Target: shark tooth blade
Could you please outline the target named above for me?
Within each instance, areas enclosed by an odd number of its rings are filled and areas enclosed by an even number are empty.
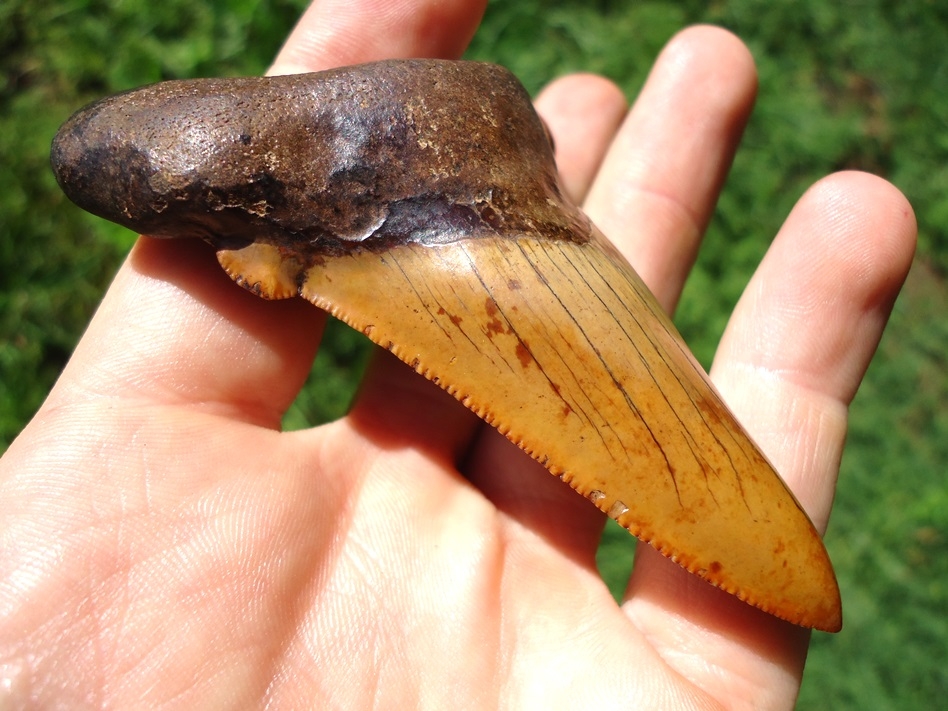
[[[383,252],[363,251],[330,258],[308,270],[300,293],[367,335],[453,395],[628,530],[688,570],[764,611],[799,625],[834,631],[842,626],[838,585],[821,539],[797,501],[724,404],[649,291],[622,260],[599,245],[523,238],[463,240],[442,246],[403,245]],[[399,299],[379,299],[381,293],[399,293]]]

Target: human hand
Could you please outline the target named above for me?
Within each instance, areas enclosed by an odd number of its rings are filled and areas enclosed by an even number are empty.
[[[623,605],[617,607],[596,572],[594,557],[603,519],[595,509],[431,384],[383,354],[373,362],[349,417],[305,432],[279,433],[280,420],[309,370],[325,317],[303,301],[265,302],[235,288],[203,245],[142,239],[136,246],[50,398],[0,464],[0,673],[8,696],[37,705],[235,707],[270,704],[293,707],[583,707],[793,706],[809,635],[723,594],[643,546]],[[803,197],[781,231],[733,316],[712,371],[718,386],[820,527],[825,528],[845,430],[845,411],[872,353],[911,256],[915,224],[903,197],[885,182],[858,173],[826,178]],[[755,76],[747,49],[723,31],[695,27],[672,40],[627,120],[623,98],[610,83],[585,75],[552,84],[536,102],[555,137],[564,184],[639,271],[668,310],[674,307],[754,97]],[[273,65],[276,72],[311,70],[392,56],[458,56],[475,28],[481,3],[417,1],[398,4],[316,2]]]

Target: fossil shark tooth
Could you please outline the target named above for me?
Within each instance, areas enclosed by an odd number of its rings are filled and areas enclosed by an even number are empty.
[[[449,392],[629,531],[696,575],[767,612],[799,625],[833,631],[841,628],[840,592],[826,551],[808,516],[720,398],[661,308],[631,267],[560,190],[550,143],[524,89],[508,71],[492,64],[400,59],[305,75],[165,82],[102,100],[78,112],[63,126],[53,144],[51,163],[67,196],[84,209],[153,237],[200,237],[215,246],[220,263],[236,282],[267,299],[302,296],[355,328]]]

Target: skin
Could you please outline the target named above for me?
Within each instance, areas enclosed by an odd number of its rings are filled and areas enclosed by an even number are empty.
[[[834,632],[841,628],[840,594],[825,547],[807,515],[723,403],[650,292],[577,207],[563,200],[550,142],[525,90],[507,69],[483,63],[416,59],[366,63],[323,72],[283,76],[165,82],[102,100],[70,117],[51,144],[51,167],[65,193],[81,207],[151,237],[201,237],[216,249],[219,263],[234,280],[264,298],[302,297],[344,321],[446,390],[632,533],[698,576],[771,614],[799,625]]]
[[[47,402],[0,462],[0,687],[12,706],[125,707],[504,708],[792,708],[799,687],[809,634],[730,598],[647,549],[640,550],[623,604],[615,605],[593,566],[603,516],[437,388],[383,353],[371,365],[350,416],[324,427],[283,435],[278,424],[309,370],[325,316],[304,301],[264,302],[234,286],[201,243],[139,241]],[[904,196],[883,180],[855,172],[826,177],[805,194],[786,220],[731,318],[712,371],[717,387],[775,464],[821,531],[827,523],[846,427],[846,410],[875,348],[914,251],[915,221]],[[736,38],[716,28],[686,29],[670,42],[629,114],[619,90],[601,78],[574,75],[552,83],[536,101],[558,146],[559,166],[572,193],[633,264],[667,309],[673,310],[753,101],[756,79],[750,54]],[[314,2],[272,67],[282,73],[397,56],[458,56],[476,27],[483,2],[405,0],[401,2]]]

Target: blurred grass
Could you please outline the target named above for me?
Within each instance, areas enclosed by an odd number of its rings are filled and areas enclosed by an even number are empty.
[[[911,198],[920,222],[920,255],[853,410],[836,507],[827,540],[843,589],[846,622],[842,634],[815,635],[799,709],[932,709],[948,694],[948,531],[948,315],[948,6],[934,2],[740,0],[709,3],[558,0],[493,1],[468,56],[502,63],[513,69],[533,93],[554,76],[578,70],[599,72],[617,81],[632,99],[662,45],[683,25],[709,21],[735,30],[753,50],[760,74],[760,99],[675,320],[706,366],[731,308],[789,208],[812,182],[832,170],[860,167],[894,181]],[[261,73],[305,4],[305,0],[215,0],[204,2],[125,0],[0,0],[0,452],[38,407],[64,363],[134,236],[81,213],[62,198],[47,168],[48,144],[57,126],[77,107],[104,94],[171,77]],[[367,353],[363,338],[336,324],[331,327],[306,389],[285,419],[287,427],[303,427],[344,413]],[[600,553],[601,569],[618,595],[631,562],[632,539],[609,526]]]

